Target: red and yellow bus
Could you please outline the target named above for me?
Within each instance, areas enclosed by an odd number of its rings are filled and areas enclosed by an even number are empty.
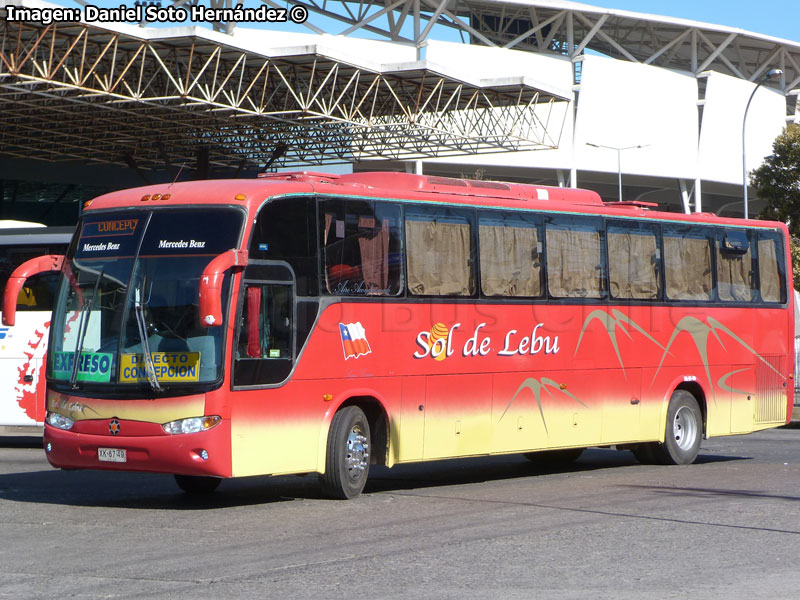
[[[47,361],[46,453],[54,467],[171,472],[186,491],[212,491],[223,477],[318,473],[327,495],[346,499],[361,493],[371,465],[521,452],[533,459],[572,459],[588,446],[618,446],[647,462],[683,464],[695,461],[702,437],[746,433],[787,423],[793,399],[794,329],[787,228],[779,223],[658,212],[645,203],[605,203],[592,191],[389,173],[352,174],[281,173],[250,180],[210,181],[158,185],[107,194],[88,203],[66,256],[46,256],[22,265],[8,282],[3,318],[14,321],[13,302],[26,277],[44,270],[61,270]]]

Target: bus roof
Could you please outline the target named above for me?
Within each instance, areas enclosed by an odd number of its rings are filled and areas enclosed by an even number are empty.
[[[65,226],[47,227],[43,226],[41,227],[30,227],[8,228],[0,229],[0,246],[33,246],[43,244],[68,244],[75,230],[75,226]]]
[[[719,217],[712,213],[673,213],[654,210],[658,205],[645,202],[604,202],[596,192],[584,189],[491,181],[463,179],[392,172],[366,172],[343,175],[304,171],[261,174],[257,179],[206,180],[145,186],[109,193],[84,204],[84,209],[90,211],[117,208],[219,204],[246,206],[252,216],[269,197],[292,195],[315,194],[443,203],[486,207],[565,212],[724,225],[743,225],[743,219]],[[778,223],[766,221],[749,221],[748,226],[777,227]]]
[[[28,221],[12,220],[0,220],[0,229],[21,228],[42,228],[46,226],[41,223]]]

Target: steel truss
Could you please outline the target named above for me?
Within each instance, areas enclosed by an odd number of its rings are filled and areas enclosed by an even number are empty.
[[[698,74],[711,69],[755,82],[771,68],[777,67],[785,72],[778,86],[787,91],[800,85],[800,44],[713,25],[623,11],[614,11],[577,4],[530,0],[360,0],[356,2],[344,0],[291,0],[292,4],[305,6],[312,13],[343,23],[341,31],[328,32],[349,35],[362,31],[396,41],[412,43],[422,48],[436,25],[460,32],[462,40],[470,43],[529,51],[558,53],[576,59],[588,49],[619,59],[671,68]],[[312,17],[305,25],[312,31],[322,33]],[[272,7],[284,6],[277,0],[261,0]],[[215,24],[219,28],[230,31],[234,24]],[[215,0],[229,3],[233,0]]]
[[[276,165],[292,166],[375,158],[404,159],[556,147],[563,121],[550,122],[557,99],[528,85],[523,81],[483,86],[458,80],[430,71],[420,62],[392,72],[380,72],[314,53],[271,58],[199,35],[146,40],[130,34],[80,23],[41,24],[5,22],[0,11],[0,155],[58,160],[76,159],[149,168],[195,163],[201,155],[209,166],[230,167],[263,164],[280,155]]]

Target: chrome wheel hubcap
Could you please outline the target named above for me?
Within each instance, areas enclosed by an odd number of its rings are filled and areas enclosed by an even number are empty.
[[[345,464],[349,475],[353,480],[358,478],[367,470],[369,455],[369,446],[367,439],[359,425],[355,425],[349,433],[346,446],[347,450],[345,458]]]
[[[693,446],[697,438],[698,432],[698,423],[694,412],[685,406],[679,408],[674,417],[673,430],[674,438],[678,447],[682,450],[688,450]]]

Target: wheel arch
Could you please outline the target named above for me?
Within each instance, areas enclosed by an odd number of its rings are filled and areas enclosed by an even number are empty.
[[[708,395],[706,390],[696,377],[690,376],[683,376],[675,379],[666,389],[660,408],[659,433],[660,436],[658,441],[663,443],[669,405],[672,395],[678,390],[684,390],[691,394],[695,399],[701,412],[702,418],[702,430],[701,434],[705,437],[707,432],[707,424],[708,412],[707,399]]]
[[[704,437],[707,433],[708,409],[706,395],[705,391],[701,385],[695,381],[684,381],[675,387],[673,391],[684,390],[690,393],[695,399],[701,412],[702,418],[702,433]]]
[[[350,397],[337,407],[337,411],[348,406],[357,406],[363,410],[369,423],[371,440],[370,465],[387,466],[389,435],[389,423],[388,414],[383,403],[377,397],[369,395],[359,395]]]
[[[390,424],[388,412],[383,401],[378,394],[371,391],[359,390],[343,397],[337,398],[338,402],[328,411],[320,437],[318,461],[318,472],[323,473],[326,462],[327,441],[334,415],[341,410],[349,406],[358,406],[365,414],[369,425],[371,438],[370,465],[391,466],[392,462],[390,458]]]

